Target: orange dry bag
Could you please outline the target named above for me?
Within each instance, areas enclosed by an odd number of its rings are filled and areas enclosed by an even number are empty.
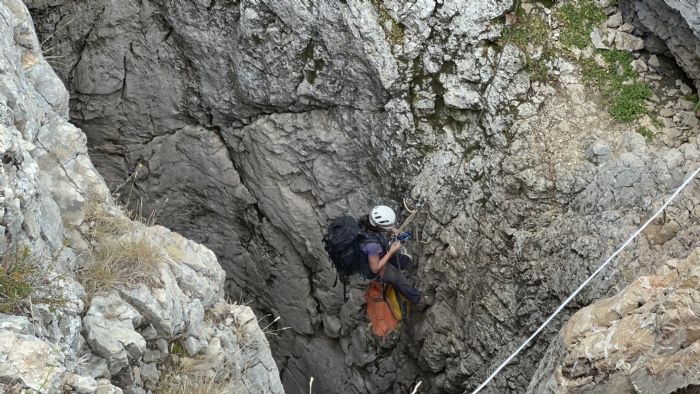
[[[398,322],[384,298],[383,289],[383,285],[376,281],[371,281],[366,292],[365,297],[367,308],[368,317],[371,324],[372,331],[375,335],[383,337],[392,332],[398,327]]]

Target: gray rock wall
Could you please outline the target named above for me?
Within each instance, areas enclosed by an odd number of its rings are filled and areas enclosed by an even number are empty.
[[[631,127],[613,123],[585,89],[575,65],[561,58],[548,65],[559,77],[556,86],[530,80],[524,53],[514,46],[494,47],[502,27],[500,18],[512,5],[512,1],[154,1],[32,1],[28,2],[47,46],[62,56],[57,67],[71,94],[71,119],[87,132],[92,158],[113,189],[136,171],[135,182],[120,190],[143,198],[147,209],[157,208],[161,223],[213,249],[227,272],[227,295],[255,307],[264,325],[280,315],[271,344],[287,393],[307,392],[311,375],[315,390],[326,393],[407,392],[420,380],[425,391],[458,393],[476,386],[620,241],[698,161],[697,127],[678,131],[669,120],[664,133],[677,136],[649,146]],[[375,203],[388,203],[398,208],[403,197],[428,199],[432,208],[416,220],[414,229],[422,242],[407,247],[419,262],[412,275],[421,288],[436,290],[437,304],[407,322],[399,335],[382,341],[371,336],[363,312],[364,280],[353,282],[347,304],[319,241],[328,218],[343,213],[362,214]],[[584,305],[648,266],[660,255],[680,257],[695,243],[696,203],[688,201],[661,224],[622,259],[626,270],[611,272],[587,290],[571,309]],[[492,392],[523,392],[557,328],[553,327],[491,385]]]
[[[68,93],[43,54],[27,7],[20,1],[4,1],[0,6],[0,154],[0,252],[3,256],[0,264],[0,392],[146,393],[166,385],[174,365],[195,364],[202,379],[222,378],[239,393],[284,392],[266,337],[249,307],[224,302],[225,274],[212,251],[167,229],[131,221],[114,205],[107,186],[88,156],[85,133],[68,122]],[[85,292],[96,282],[86,279],[86,267],[109,260],[97,253],[94,209],[124,226],[110,243],[138,256],[134,238],[150,244],[156,261],[152,281],[139,280],[135,272],[130,283],[117,282],[97,293]],[[144,260],[137,257],[130,270],[140,270]],[[187,373],[180,371],[182,380]]]

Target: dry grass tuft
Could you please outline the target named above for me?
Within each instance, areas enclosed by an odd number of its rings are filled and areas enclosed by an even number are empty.
[[[109,211],[104,202],[95,197],[88,200],[84,222],[87,226],[87,237],[91,245],[89,258],[82,264],[77,274],[78,279],[85,289],[89,298],[97,294],[109,291],[114,288],[136,285],[141,282],[151,287],[158,284],[159,265],[165,260],[161,247],[148,240],[145,235],[131,236],[124,235],[137,232],[140,225],[117,210]]]
[[[155,393],[160,394],[206,394],[210,393],[225,394],[232,394],[236,393],[233,383],[229,381],[224,381],[210,377],[190,375],[168,375],[160,380],[166,380],[160,388],[156,389]]]
[[[89,225],[88,236],[91,241],[95,242],[108,237],[115,237],[123,235],[136,227],[133,222],[123,215],[116,215],[105,210],[105,203],[96,198],[90,198],[87,203],[85,221]]]
[[[240,386],[236,391],[236,384],[242,384],[232,380],[230,373],[219,371],[213,375],[212,371],[216,369],[208,359],[204,358],[178,358],[176,362],[171,362],[170,366],[166,368],[166,372],[159,378],[158,387],[153,391],[157,394],[205,394],[209,393],[226,394],[232,394],[240,392]]]
[[[104,239],[98,244],[93,253],[93,258],[86,262],[78,273],[78,279],[85,288],[90,298],[95,294],[105,292],[117,287],[134,285],[138,283],[142,283],[152,286],[157,284],[158,271],[160,264],[165,260],[160,247],[155,245],[143,236],[135,238]]]

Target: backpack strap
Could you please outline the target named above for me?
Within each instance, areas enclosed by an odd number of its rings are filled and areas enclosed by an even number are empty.
[[[345,303],[348,299],[347,295],[347,291],[346,289],[348,277],[347,276],[343,276],[341,277],[337,272],[336,274],[336,278],[334,282],[333,287],[337,285],[339,278],[343,285],[343,297]]]

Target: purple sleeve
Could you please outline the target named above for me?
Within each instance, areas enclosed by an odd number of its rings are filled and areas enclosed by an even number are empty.
[[[383,250],[380,244],[372,242],[362,245],[362,251],[369,256],[378,256],[382,254]]]

